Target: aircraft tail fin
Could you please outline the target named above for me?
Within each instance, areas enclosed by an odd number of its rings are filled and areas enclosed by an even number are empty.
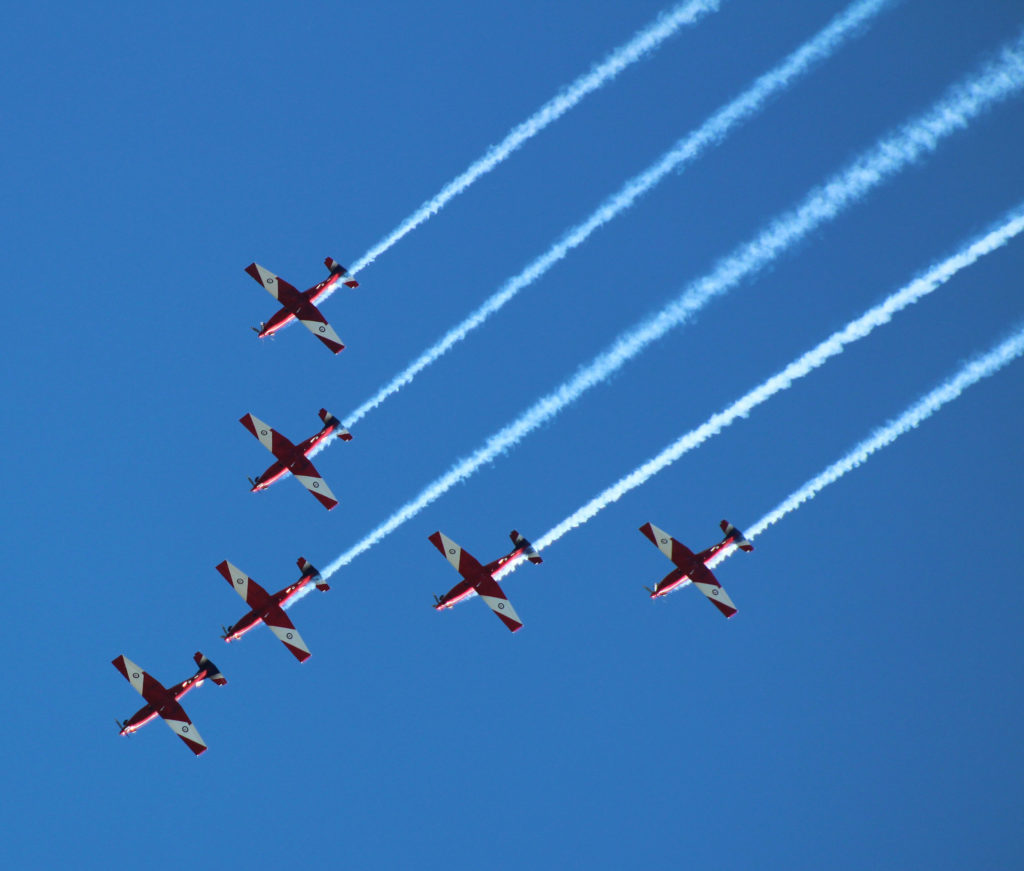
[[[326,591],[330,589],[329,585],[324,581],[319,571],[303,557],[299,557],[297,561],[298,566],[302,572],[303,577],[311,577],[317,589],[321,591]]]
[[[221,686],[226,684],[227,680],[213,662],[206,657],[201,651],[194,654],[194,659],[200,669],[206,671],[206,676],[216,684]]]
[[[352,439],[352,435],[348,429],[341,425],[341,422],[332,414],[322,407],[318,413],[320,418],[326,426],[337,426],[336,433],[337,437],[343,440],[348,441]]]
[[[324,263],[332,275],[346,276],[348,272],[346,268],[338,263],[330,257],[326,257]],[[347,287],[354,288],[359,286],[358,282],[351,278],[343,282]]]
[[[726,520],[722,520],[720,526],[728,541],[730,541],[740,549],[746,552],[753,551],[754,547],[746,538],[742,532]]]
[[[540,564],[544,561],[530,542],[516,530],[510,531],[510,537],[516,549],[522,549],[523,553],[531,563]]]

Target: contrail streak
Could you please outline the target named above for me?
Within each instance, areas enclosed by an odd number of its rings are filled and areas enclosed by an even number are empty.
[[[891,421],[854,447],[850,452],[799,488],[746,532],[748,539],[753,539],[816,495],[823,489],[863,463],[877,451],[886,446],[933,415],[945,405],[960,396],[962,392],[982,379],[992,375],[1011,362],[1024,354],[1024,327],[1020,327],[1016,333],[983,356],[967,364],[954,376],[921,398],[897,418]],[[729,554],[723,551],[708,565],[716,565]]]
[[[439,211],[453,198],[464,191],[478,179],[501,163],[524,143],[578,104],[584,97],[608,83],[629,66],[655,49],[682,27],[696,22],[699,18],[718,9],[719,0],[691,0],[679,4],[652,24],[637,33],[630,41],[616,49],[602,62],[551,99],[528,119],[511,130],[502,142],[492,147],[466,170],[444,186],[440,192],[417,209],[396,228],[356,261],[350,271],[357,274],[405,236]]]
[[[1004,49],[998,61],[989,64],[977,75],[951,89],[928,113],[909,123],[874,146],[869,152],[821,187],[813,190],[799,207],[772,222],[760,235],[721,261],[710,274],[694,282],[669,306],[619,337],[608,350],[600,354],[557,389],[538,400],[518,418],[488,438],[484,445],[455,465],[327,567],[325,578],[352,561],[446,492],[453,485],[468,478],[483,465],[495,459],[607,377],[672,328],[681,324],[713,298],[725,293],[743,279],[755,275],[782,252],[901,169],[935,149],[945,137],[962,128],[986,108],[1024,87],[1024,40],[1018,39],[1013,48]]]
[[[1000,226],[933,267],[801,356],[702,424],[679,438],[656,455],[592,499],[535,542],[538,551],[552,544],[571,530],[587,522],[605,508],[644,483],[690,451],[721,432],[739,418],[747,416],[752,410],[839,354],[850,344],[868,336],[874,329],[889,322],[895,314],[936,290],[963,269],[1005,244],[1024,230],[1024,206]]]
[[[759,111],[772,96],[788,87],[796,78],[808,72],[818,63],[828,58],[857,28],[882,10],[891,0],[861,0],[850,6],[814,37],[787,57],[783,62],[757,79],[748,90],[720,109],[696,130],[681,139],[647,169],[627,181],[621,189],[607,199],[585,220],[568,231],[550,248],[504,284],[474,311],[423,352],[368,400],[344,418],[348,427],[353,425],[414,379],[418,373],[442,356],[525,288],[537,280],[572,250],[588,239],[593,232],[611,221],[664,179],[672,170],[681,171],[708,148],[721,142],[733,127]]]

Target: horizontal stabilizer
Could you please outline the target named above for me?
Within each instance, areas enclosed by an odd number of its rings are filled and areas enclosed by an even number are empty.
[[[510,531],[510,537],[516,549],[521,551],[532,564],[540,564],[544,561],[530,542],[516,530]]]
[[[346,276],[348,272],[346,268],[332,259],[334,258],[326,257],[324,263],[332,275]],[[359,287],[359,282],[350,278],[342,283],[347,287],[354,288]]]
[[[720,526],[728,541],[730,541],[740,549],[746,552],[753,551],[753,546],[746,538],[742,532],[726,520],[721,520]]]
[[[200,669],[206,671],[206,676],[216,684],[222,686],[227,684],[227,680],[213,662],[206,657],[201,651],[194,654],[194,659]]]
[[[303,577],[310,577],[313,581],[318,590],[325,591],[330,589],[329,585],[324,581],[319,571],[303,557],[297,559],[297,564],[301,571]]]

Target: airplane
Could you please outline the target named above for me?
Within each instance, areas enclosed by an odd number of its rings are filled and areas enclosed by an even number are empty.
[[[288,439],[251,414],[244,415],[240,421],[278,460],[256,479],[248,478],[252,486],[250,492],[256,492],[265,489],[289,472],[329,510],[337,505],[338,501],[307,456],[312,451],[331,434],[337,433],[337,437],[345,441],[353,439],[351,434],[338,419],[322,408],[318,413],[325,425],[319,432],[297,445],[292,444]]]
[[[142,695],[148,704],[124,722],[118,721],[121,736],[131,734],[159,715],[197,756],[206,751],[207,746],[178,701],[191,690],[201,685],[204,679],[208,678],[218,685],[224,685],[228,682],[213,663],[198,651],[193,657],[199,668],[195,675],[170,688],[165,688],[153,677],[122,654],[111,662],[125,677],[136,691]]]
[[[330,273],[328,278],[304,292],[300,292],[287,282],[254,262],[244,270],[284,306],[270,320],[252,328],[260,338],[271,336],[292,320],[297,319],[330,349],[335,355],[346,347],[317,308],[315,302],[340,284],[353,288],[358,287],[359,283],[352,279],[344,280],[348,270],[328,256],[324,262]]]
[[[429,539],[463,577],[462,581],[442,597],[435,596],[435,611],[449,608],[476,592],[512,632],[518,631],[523,625],[494,577],[495,573],[513,560],[524,554],[531,563],[539,564],[543,561],[530,542],[514,530],[509,534],[515,548],[511,552],[484,566],[440,531],[430,534]]]
[[[234,641],[263,621],[277,637],[300,662],[307,661],[311,653],[282,607],[311,581],[319,591],[326,591],[330,589],[315,567],[301,557],[296,561],[303,574],[299,580],[272,595],[238,568],[226,560],[216,566],[217,570],[239,594],[251,608],[250,612],[231,627],[222,627],[224,641],[229,642]]]
[[[726,546],[732,544],[747,552],[752,551],[753,547],[741,531],[725,520],[721,520],[720,526],[725,536],[722,541],[695,555],[685,546],[651,523],[644,524],[639,529],[661,552],[675,563],[676,568],[652,589],[646,587],[652,599],[662,597],[687,580],[691,581],[718,609],[728,619],[738,611],[726,592],[705,564]]]

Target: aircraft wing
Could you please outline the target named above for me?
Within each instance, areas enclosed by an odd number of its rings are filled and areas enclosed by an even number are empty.
[[[510,631],[515,632],[522,628],[522,623],[500,586],[492,577],[485,575],[483,579],[478,582],[476,586],[477,593],[506,626]]]
[[[324,480],[319,474],[312,462],[303,457],[291,464],[290,469],[293,475],[326,509],[330,510],[337,505],[338,501]]]
[[[646,523],[638,529],[666,556],[681,568],[689,568],[695,559],[693,552],[662,530],[650,523]]]
[[[111,662],[122,674],[136,691],[150,704],[159,705],[164,701],[166,694],[165,688],[154,678],[126,657],[121,654]]]
[[[270,597],[266,590],[234,565],[226,560],[216,566],[217,570],[246,602],[250,608],[258,608],[263,606]]]
[[[332,328],[317,308],[307,300],[303,300],[295,312],[297,319],[319,339],[335,354],[343,350],[345,346]]]
[[[285,612],[281,607],[275,605],[264,619],[264,622],[278,638],[301,663],[310,657],[311,653]]]
[[[294,313],[303,301],[303,296],[296,288],[258,264],[252,263],[244,269],[251,277],[259,283],[274,297],[280,301],[282,305]]]
[[[289,459],[295,447],[287,438],[262,421],[247,413],[240,419],[240,423],[256,437],[263,446],[273,453],[275,457],[284,462]]]
[[[699,564],[699,566],[690,572],[691,581],[712,603],[727,619],[738,613],[734,604],[713,574],[704,564]]]
[[[465,578],[475,582],[478,575],[484,574],[483,566],[470,554],[445,535],[438,531],[429,536],[429,540],[459,573]]]
[[[171,701],[159,712],[161,717],[174,733],[179,736],[195,755],[200,755],[208,749],[206,744],[179,703],[175,701]]]

